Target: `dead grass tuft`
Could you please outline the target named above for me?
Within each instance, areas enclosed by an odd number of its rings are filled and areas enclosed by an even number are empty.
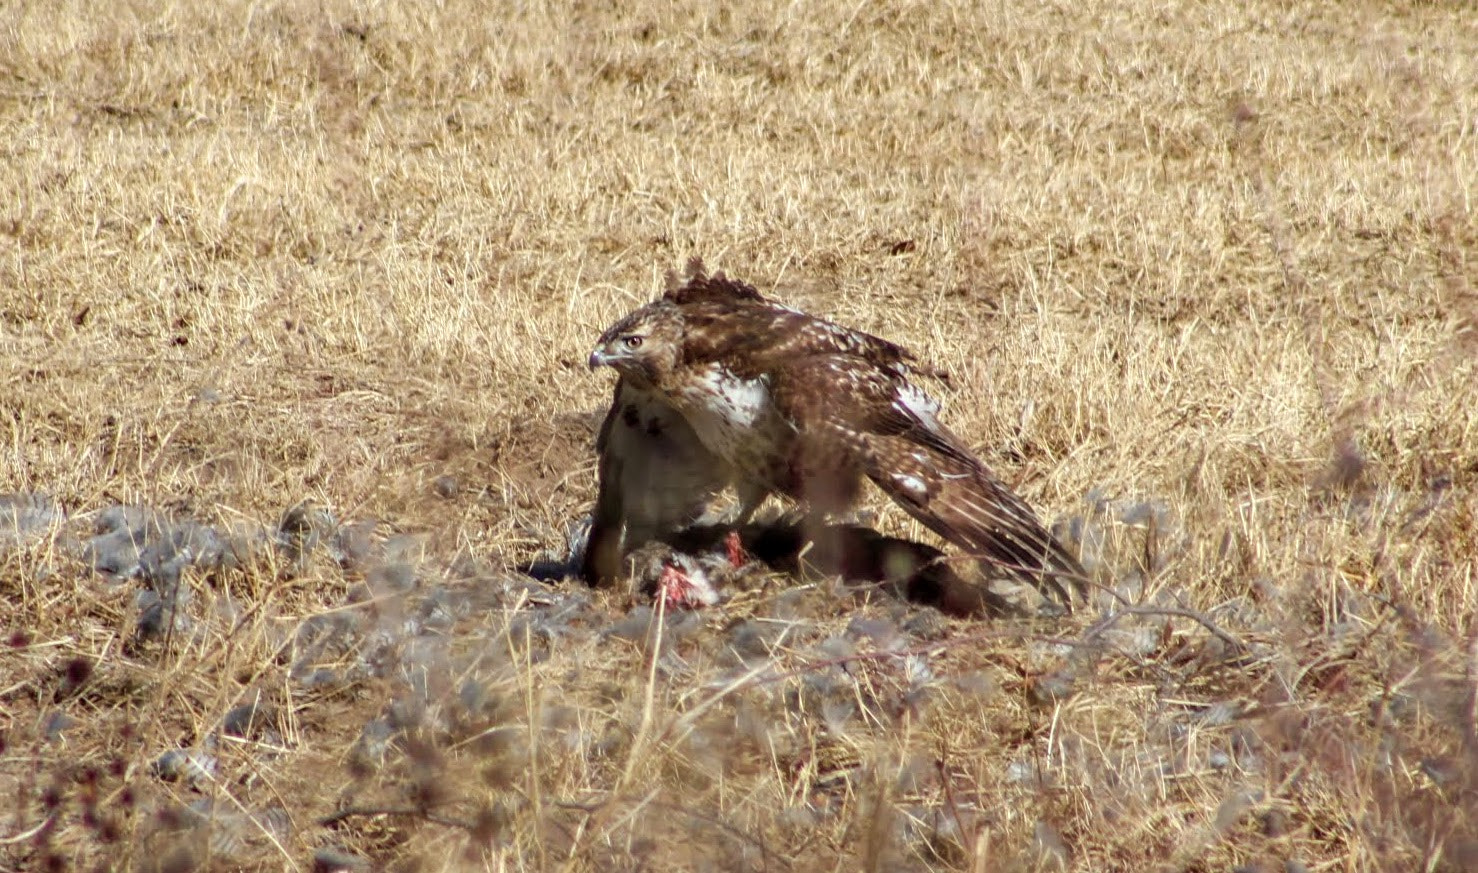
[[[0,867],[184,869],[737,869],[754,870],[1469,869],[1477,857],[1474,603],[1478,546],[1478,295],[1475,291],[1478,39],[1462,4],[964,4],[431,6],[287,2],[6,4],[0,14],[0,475],[0,491],[50,496],[0,512]],[[824,581],[770,580],[710,614],[652,614],[626,593],[538,585],[506,569],[559,545],[593,495],[592,429],[609,387],[582,366],[592,337],[693,254],[798,304],[903,341],[952,373],[947,416],[1044,513],[1104,534],[1104,566],[1136,608],[1049,623],[958,624]],[[105,511],[122,504],[163,513],[144,541],[189,522],[220,532],[229,556],[110,578],[87,555]],[[879,506],[884,528],[921,536],[899,511]]]

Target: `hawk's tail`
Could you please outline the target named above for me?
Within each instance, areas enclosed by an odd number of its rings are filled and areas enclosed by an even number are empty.
[[[1082,597],[1086,592],[1088,577],[1080,562],[1042,524],[1028,506],[981,464],[947,456],[912,441],[883,437],[887,442],[898,442],[872,457],[889,461],[869,469],[869,477],[919,521],[950,542],[976,556],[984,565],[1006,570],[1070,607],[1072,598],[1069,588]]]

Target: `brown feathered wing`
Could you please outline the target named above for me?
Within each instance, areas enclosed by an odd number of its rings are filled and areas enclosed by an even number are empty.
[[[799,477],[807,479],[841,475],[853,470],[868,478],[922,524],[986,564],[1003,568],[1067,603],[1071,600],[1064,581],[1081,592],[1087,578],[1079,562],[1046,530],[1029,507],[1006,487],[957,437],[935,419],[936,408],[923,393],[896,372],[854,355],[823,354],[796,359],[773,373],[773,397],[778,409],[794,426],[797,435],[791,461]]]

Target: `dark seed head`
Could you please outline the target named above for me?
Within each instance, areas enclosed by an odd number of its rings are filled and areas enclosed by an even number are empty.
[[[48,813],[56,811],[62,804],[64,796],[59,787],[52,785],[43,790],[41,797],[41,803],[43,807]]]
[[[65,681],[64,688],[69,693],[78,689],[91,678],[93,671],[92,661],[78,657],[68,661],[64,669],[64,677]]]

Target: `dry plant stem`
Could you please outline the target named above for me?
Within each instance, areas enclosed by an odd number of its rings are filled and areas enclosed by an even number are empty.
[[[768,870],[772,862],[777,863],[785,869],[792,869],[791,863],[767,845],[765,841],[753,834],[747,832],[717,818],[676,804],[653,800],[652,806],[682,815],[713,826],[759,849],[764,860],[763,869]]]
[[[1293,298],[1293,303],[1300,316],[1304,339],[1313,365],[1312,371],[1319,398],[1332,433],[1332,440],[1339,457],[1358,458],[1358,449],[1348,425],[1342,423],[1334,390],[1326,339],[1319,317],[1314,291],[1304,273],[1299,268],[1289,236],[1288,228],[1269,189],[1266,161],[1258,148],[1254,147],[1253,154],[1256,165],[1250,176],[1262,209],[1264,226],[1275,258],[1283,275],[1287,293]]]
[[[659,591],[656,601],[654,617],[646,632],[651,643],[646,680],[644,684],[641,715],[627,752],[626,761],[610,792],[611,797],[620,797],[630,783],[636,767],[645,762],[648,752],[648,744],[655,715],[657,671],[666,625],[666,601]],[[609,803],[603,803],[593,810],[587,821],[581,823],[577,836],[586,837],[592,832],[606,832],[616,825],[607,823],[608,813],[614,807]],[[565,863],[565,869],[571,869],[579,857],[582,846],[579,839],[572,841]],[[655,795],[655,791],[647,795],[642,805],[650,801]]]
[[[395,816],[419,818],[438,825],[456,828],[470,832],[477,827],[473,821],[445,815],[416,807],[349,807],[317,820],[319,827],[332,827],[356,817]]]
[[[953,783],[953,777],[949,769],[950,765],[949,749],[947,745],[940,750],[938,758],[935,763],[935,768],[943,789],[949,812],[965,844],[975,848],[978,854],[983,829],[967,825],[961,816],[959,804],[956,800]],[[978,856],[975,862],[980,863]]]
[[[1477,35],[1465,3],[909,2],[527,4],[137,1],[0,6],[0,281],[0,869],[277,869],[331,847],[380,870],[689,870],[1034,870],[1048,822],[1068,871],[1158,869],[1467,869],[1478,834],[1478,633],[1473,629],[1478,543]],[[794,306],[902,343],[942,372],[940,418],[1095,567],[1094,605],[1070,617],[974,625],[790,580],[696,617],[666,611],[655,644],[641,642],[629,594],[530,581],[512,569],[562,555],[568,528],[594,500],[594,437],[612,387],[583,366],[598,332],[694,255]],[[188,563],[166,623],[141,625],[144,551]],[[270,736],[227,737],[223,717],[258,692],[279,711]],[[900,509],[866,497],[869,527],[939,546]],[[327,511],[291,551],[278,547],[286,512],[310,499]],[[855,768],[820,770],[823,743],[838,742]],[[146,515],[172,521],[173,538],[136,527]]]
[[[1158,616],[1177,617],[1189,619],[1199,624],[1229,647],[1232,654],[1240,654],[1247,650],[1246,645],[1235,636],[1223,629],[1205,613],[1187,608],[1173,607],[1123,606],[1111,614],[1104,616],[1088,628],[1083,635],[1084,642],[1092,642],[1113,626],[1123,616]]]
[[[40,822],[33,826],[8,837],[0,838],[0,845],[10,845],[24,842],[36,836],[55,823],[56,818],[54,814],[45,818]]]
[[[613,789],[618,795],[629,782],[635,769],[647,751],[647,743],[655,717],[655,705],[657,689],[657,671],[666,625],[666,599],[659,593],[656,604],[655,619],[648,633],[652,642],[640,719],[625,765]]]
[[[1469,628],[1466,648],[1467,652],[1466,666],[1466,704],[1464,708],[1463,737],[1467,750],[1471,753],[1478,749],[1478,623],[1473,623]]]
[[[528,745],[529,763],[526,792],[536,821],[544,818],[544,806],[542,790],[540,724],[542,709],[536,697],[534,685],[532,628],[525,624],[522,654],[522,675],[526,678],[524,703],[529,722],[528,726],[529,736]],[[535,844],[541,866],[545,867],[549,861],[543,840]]]

